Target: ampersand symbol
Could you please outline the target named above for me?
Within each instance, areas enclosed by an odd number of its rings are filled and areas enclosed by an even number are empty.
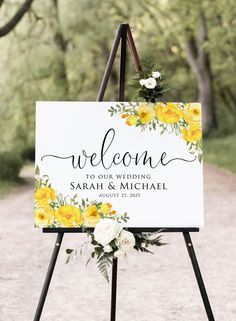
[[[115,190],[115,186],[114,186],[113,182],[109,182],[108,189],[111,190]]]

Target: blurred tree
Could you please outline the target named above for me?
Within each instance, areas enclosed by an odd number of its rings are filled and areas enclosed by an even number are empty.
[[[208,37],[208,33],[206,23],[206,17],[202,11],[199,15],[199,28],[197,36],[195,38],[192,33],[187,37],[186,46],[187,60],[190,66],[195,74],[197,78],[198,86],[198,101],[202,102],[203,116],[203,131],[206,133],[217,127],[216,116],[216,112],[214,102],[214,97],[212,77],[211,64],[210,57],[204,46],[206,41]]]
[[[196,2],[185,0],[133,0],[125,1],[105,0],[100,2],[92,0],[37,0],[28,9],[10,32],[0,38],[1,53],[0,60],[0,130],[0,149],[22,148],[22,146],[34,144],[35,100],[95,100],[111,47],[117,25],[122,22],[129,22],[133,30],[133,34],[140,57],[146,59],[150,58],[162,67],[161,71],[167,78],[170,90],[165,98],[170,101],[194,101],[201,99],[203,106],[204,130],[211,132],[215,125],[219,126],[216,133],[225,133],[235,130],[236,110],[236,67],[235,57],[236,45],[236,8],[234,0],[211,0],[200,0]],[[1,30],[25,4],[29,5],[29,0],[7,1],[0,0]],[[115,63],[105,99],[113,100],[117,99],[117,78],[118,62]],[[129,62],[127,70],[127,84],[136,76],[133,67]],[[131,101],[134,94],[132,87],[127,86],[126,99]]]
[[[6,36],[9,33],[14,29],[21,20],[25,14],[30,8],[34,0],[26,0],[20,7],[18,10],[14,15],[4,26],[0,27],[0,37]],[[0,0],[0,9],[4,2],[4,0]]]
[[[58,95],[57,99],[67,100],[69,99],[68,95],[69,87],[67,76],[66,64],[65,59],[66,61],[66,54],[68,43],[63,34],[60,21],[59,13],[58,0],[52,0],[52,8],[50,11],[50,17],[49,17],[53,35],[53,43],[55,47],[55,58],[53,62],[53,78],[55,85],[58,89],[57,91]]]
[[[212,78],[211,61],[211,57],[209,53],[206,49],[206,44],[208,40],[208,33],[207,20],[203,6],[204,0],[199,1],[195,3],[187,0],[163,1],[157,6],[156,2],[152,0],[145,1],[141,1],[143,6],[147,11],[159,30],[161,36],[158,41],[158,46],[161,42],[159,40],[161,37],[163,40],[163,34],[166,39],[163,46],[168,46],[174,54],[180,52],[180,55],[185,59],[184,64],[188,63],[191,69],[196,76],[198,93],[196,99],[202,103],[203,113],[203,129],[205,133],[216,127],[216,110],[214,100],[213,82]]]

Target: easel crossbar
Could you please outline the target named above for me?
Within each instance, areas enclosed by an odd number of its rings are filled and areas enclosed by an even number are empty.
[[[149,227],[145,227],[143,228],[127,228],[130,232],[134,233],[147,232],[155,232],[158,230],[162,230],[160,231],[164,233],[183,232],[199,232],[199,228],[194,227],[176,228],[170,228],[160,227],[152,228],[154,227],[148,228]],[[84,233],[83,229],[81,228],[43,228],[43,233],[57,233],[61,232],[66,233]]]

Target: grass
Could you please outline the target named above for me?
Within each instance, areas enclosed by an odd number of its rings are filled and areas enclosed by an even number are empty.
[[[0,199],[7,194],[16,188],[17,188],[25,184],[27,184],[23,176],[22,178],[20,174],[20,177],[19,177],[14,180],[8,180],[10,181],[4,180],[0,180]],[[32,170],[33,172],[34,164],[31,162],[27,162],[23,167],[21,171],[21,173],[25,170]]]
[[[12,190],[16,187],[20,185],[21,184],[20,180],[19,182],[11,181],[0,181],[0,198],[1,198]]]
[[[227,169],[235,173],[236,173],[236,133],[223,137],[218,137],[205,139],[203,144],[204,156],[204,162],[216,165],[223,168]]]

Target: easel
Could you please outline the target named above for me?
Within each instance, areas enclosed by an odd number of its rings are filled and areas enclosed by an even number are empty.
[[[118,101],[124,101],[126,65],[126,44],[128,43],[131,53],[132,60],[137,74],[139,76],[142,69],[132,35],[130,28],[128,24],[120,24],[117,30],[112,47],[105,71],[101,84],[97,98],[97,101],[102,101],[104,97],[105,92],[119,45],[121,40],[120,72],[119,86]],[[43,286],[36,311],[34,318],[34,321],[39,321],[41,316],[50,283],[61,245],[63,239],[64,233],[82,233],[81,229],[77,228],[43,228],[43,233],[57,233],[57,237]],[[179,232],[183,233],[184,240],[191,260],[192,265],[197,281],[207,315],[209,321],[215,321],[207,294],[201,273],[195,253],[192,241],[190,236],[190,232],[199,232],[199,228],[164,228],[162,232]],[[114,258],[112,268],[111,297],[111,310],[110,321],[115,321],[116,315],[116,304],[117,282],[117,259]],[[129,230],[133,232],[150,231],[157,230],[152,228],[137,228]]]

